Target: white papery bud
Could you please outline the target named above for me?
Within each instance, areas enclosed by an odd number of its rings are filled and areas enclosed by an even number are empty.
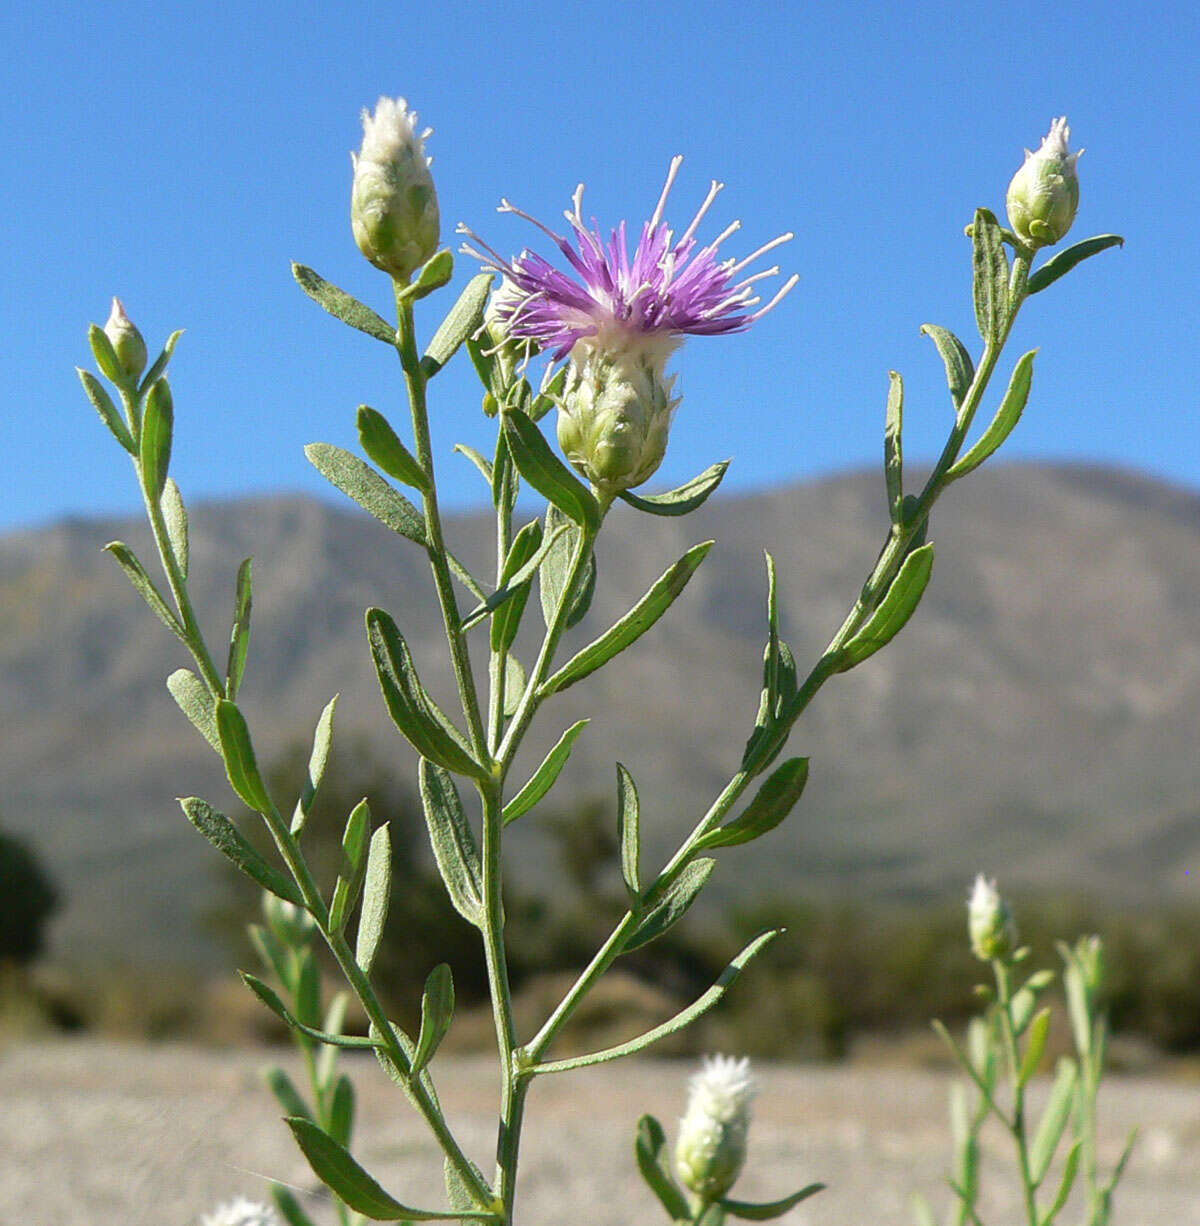
[[[240,1197],[235,1200],[219,1206],[211,1213],[201,1218],[200,1226],[281,1226],[278,1216],[273,1209],[264,1204]]]
[[[687,1109],[681,1123],[675,1151],[676,1171],[682,1183],[704,1201],[711,1202],[725,1195],[740,1175],[746,1155],[751,1103],[755,1094],[755,1084],[750,1072],[748,1058],[737,1059],[719,1055],[705,1058],[701,1070],[690,1079]]]
[[[1015,922],[1008,906],[997,890],[994,879],[987,879],[981,872],[976,878],[968,903],[968,930],[972,951],[977,958],[986,962],[1005,959],[1015,951],[1018,938]]]
[[[121,368],[127,376],[135,380],[145,368],[148,356],[146,345],[141,333],[129,318],[120,299],[113,297],[110,313],[103,330],[111,344]]]
[[[1055,244],[1066,235],[1074,219],[1078,204],[1079,188],[1075,165],[1083,150],[1068,152],[1070,130],[1065,117],[1053,119],[1049,132],[1036,152],[1026,150],[1024,163],[1011,180],[1006,197],[1007,212],[1012,229],[1023,242],[1035,248]]]

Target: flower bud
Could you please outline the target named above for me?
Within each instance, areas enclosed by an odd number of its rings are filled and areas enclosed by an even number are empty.
[[[977,876],[968,904],[968,929],[972,951],[977,958],[986,962],[1006,959],[1015,951],[1017,944],[1017,930],[1009,907],[999,894],[994,880],[986,879],[981,872]]]
[[[417,114],[408,111],[405,99],[380,98],[372,115],[362,110],[364,137],[358,155],[351,154],[354,171],[351,207],[352,230],[358,247],[371,263],[406,284],[414,271],[432,257],[437,248],[440,231],[438,203],[423,143],[432,131],[416,132]]]
[[[675,1149],[675,1169],[683,1184],[705,1202],[711,1202],[725,1195],[736,1181],[745,1161],[751,1102],[756,1091],[747,1059],[718,1056],[704,1058],[702,1069],[690,1079],[688,1104]]]
[[[482,324],[477,337],[499,361],[505,381],[509,381],[519,366],[537,354],[539,346],[532,339],[512,336],[511,319],[518,314],[526,296],[505,276],[489,297]]]
[[[1011,180],[1006,197],[1007,212],[1012,229],[1023,242],[1034,248],[1055,244],[1066,235],[1074,219],[1078,204],[1079,188],[1075,165],[1084,150],[1068,153],[1069,128],[1065,117],[1053,119],[1049,132],[1036,153],[1026,150],[1024,163]]]
[[[109,317],[103,329],[113,348],[122,371],[131,379],[138,378],[146,366],[148,355],[143,337],[127,315],[120,300],[114,296]]]
[[[670,397],[676,377],[664,375],[664,363],[674,345],[669,342],[625,347],[607,351],[586,340],[575,344],[556,428],[559,444],[570,462],[599,489],[611,494],[642,484],[657,470],[665,454],[672,415],[680,400]]]
[[[1093,999],[1099,994],[1103,986],[1105,975],[1105,967],[1103,943],[1100,937],[1096,935],[1080,937],[1074,948],[1075,956],[1081,972],[1083,985],[1089,997]]]
[[[213,1213],[201,1217],[200,1226],[280,1226],[279,1219],[274,1210],[264,1204],[251,1201],[243,1197],[239,1197],[233,1201],[218,1206]]]

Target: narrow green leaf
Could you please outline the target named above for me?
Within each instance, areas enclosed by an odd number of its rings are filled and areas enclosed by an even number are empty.
[[[842,649],[839,671],[845,671],[857,665],[887,644],[904,626],[915,610],[929,581],[933,559],[933,545],[928,543],[911,552],[905,559],[882,601],[863,626]]]
[[[139,451],[140,465],[147,490],[155,504],[161,499],[167,477],[171,452],[173,428],[173,402],[166,378],[161,378],[152,386],[146,399],[141,431]]]
[[[954,480],[974,470],[996,451],[1009,436],[1019,420],[1027,402],[1031,384],[1033,361],[1038,351],[1035,349],[1024,354],[1017,363],[1000,406],[987,429],[973,447],[947,471],[947,480]]]
[[[665,1135],[661,1125],[655,1117],[646,1114],[638,1122],[635,1140],[635,1154],[638,1167],[644,1181],[657,1198],[673,1221],[687,1221],[691,1216],[687,1200],[674,1180],[669,1157],[665,1152]]]
[[[189,544],[187,515],[178,486],[172,478],[168,477],[165,484],[161,502],[170,548],[183,577],[187,579],[189,564]]]
[[[492,651],[507,650],[515,636],[528,595],[528,585],[553,542],[543,541],[540,521],[535,520],[521,528],[514,540],[502,568],[501,583],[495,592],[462,619],[461,625],[465,631],[489,615],[493,616],[490,639]]]
[[[361,911],[357,931],[355,960],[364,972],[370,972],[385,927],[390,900],[391,888],[392,854],[388,823],[383,823],[372,835],[367,859]]]
[[[1007,1120],[1007,1116],[995,1102],[989,1081],[962,1050],[939,1019],[935,1019],[930,1023],[933,1029],[945,1043],[960,1066],[976,1085],[988,1106],[1003,1120]]]
[[[344,291],[326,281],[313,270],[301,264],[292,262],[292,273],[297,282],[308,296],[330,314],[352,327],[385,343],[393,346],[397,343],[395,329],[374,311]]]
[[[1059,1059],[1054,1083],[1034,1137],[1030,1153],[1031,1175],[1035,1186],[1039,1186],[1044,1179],[1069,1117],[1077,1078],[1077,1067],[1074,1061],[1068,1058]]]
[[[443,248],[435,253],[419,270],[414,281],[402,291],[401,297],[415,301],[420,300],[448,284],[453,274],[454,259],[450,250]]]
[[[621,763],[617,763],[618,801],[618,831],[621,859],[622,876],[635,913],[641,909],[640,859],[639,802],[637,791],[631,775]]]
[[[274,933],[263,925],[251,924],[247,929],[251,943],[259,957],[264,969],[274,972],[287,991],[292,990],[288,950]]]
[[[535,1074],[560,1072],[607,1062],[634,1054],[690,1024],[709,1010],[722,998],[752,958],[784,930],[774,929],[759,934],[728,964],[711,987],[686,1008],[667,1021],[634,1039],[596,1053],[537,1065],[532,1069]]]
[[[1078,1172],[1083,1138],[1076,1138],[1068,1150],[1055,1199],[1042,1217],[1040,1226],[1050,1226],[1068,1200]]]
[[[280,1067],[272,1066],[263,1071],[263,1079],[286,1115],[311,1120],[311,1110],[286,1073]]]
[[[925,324],[919,330],[932,339],[944,363],[947,381],[955,409],[959,408],[974,378],[974,367],[971,357],[962,342],[950,331],[937,325]]]
[[[1015,1033],[1019,1036],[1023,1034],[1033,1017],[1037,1000],[1036,994],[1027,988],[1022,988],[1014,994],[1011,1006],[1013,1025]]]
[[[327,480],[381,522],[402,536],[420,545],[427,544],[424,519],[420,511],[367,464],[353,454],[331,444],[315,443],[305,446],[305,453],[310,462]]]
[[[693,547],[677,562],[663,574],[637,604],[607,631],[578,653],[542,684],[538,692],[542,698],[566,688],[587,676],[633,643],[662,616],[682,591],[712,546],[712,540]]]
[[[469,334],[464,343],[477,376],[485,391],[483,402],[483,412],[492,418],[498,410],[498,396],[503,393],[502,381],[494,353],[490,349],[490,344]]]
[[[551,410],[557,406],[564,388],[568,369],[566,365],[561,365],[548,380],[544,381],[528,410],[529,415],[532,421],[537,422]]]
[[[353,1085],[347,1076],[342,1074],[335,1083],[329,1106],[328,1129],[331,1139],[343,1146],[348,1146],[352,1134],[355,1111],[355,1095]]]
[[[321,1021],[320,987],[321,981],[320,971],[312,947],[300,946],[293,949],[293,954],[296,965],[295,988],[293,995],[294,1014],[304,1033],[311,1037],[314,1032],[318,1033]]]
[[[304,902],[303,895],[291,878],[265,860],[240,833],[230,819],[196,796],[180,799],[181,806],[191,824],[220,852],[241,871],[270,893],[303,908]]]
[[[760,1221],[772,1220],[783,1215],[796,1205],[825,1189],[826,1185],[818,1182],[807,1186],[789,1196],[773,1202],[755,1203],[723,1199],[719,1203],[726,1212],[734,1216],[745,1220]]]
[[[490,1220],[495,1216],[485,1211],[465,1210],[440,1211],[414,1208],[403,1204],[389,1194],[357,1163],[345,1149],[309,1120],[302,1117],[288,1117],[286,1121],[314,1172],[321,1181],[350,1208],[374,1221],[479,1220]]]
[[[303,828],[323,778],[332,742],[332,724],[338,697],[336,694],[324,708],[318,721],[305,777],[293,816],[291,830],[292,835],[299,835]]]
[[[176,330],[170,334],[163,349],[150,367],[144,374],[140,385],[138,389],[139,395],[144,396],[146,392],[163,374],[167,367],[179,338],[183,335],[183,330]]]
[[[387,708],[396,726],[421,756],[457,773],[483,779],[488,777],[488,772],[474,759],[462,737],[423,689],[405,641],[390,616],[380,609],[372,608],[367,611],[366,620],[370,649]]]
[[[124,449],[132,455],[138,455],[138,450],[122,417],[101,383],[88,371],[77,367],[76,371],[88,398],[105,425]]]
[[[638,495],[622,490],[618,495],[623,501],[641,511],[660,516],[682,516],[698,508],[718,487],[731,461],[727,460],[712,465],[703,472],[675,489],[656,495]]]
[[[455,443],[453,450],[463,455],[473,464],[483,477],[490,490],[493,482],[493,468],[491,463],[487,460],[475,449],[465,444]]]
[[[1022,1059],[1018,1075],[1018,1085],[1025,1086],[1038,1069],[1045,1050],[1051,1014],[1050,1007],[1045,1007],[1037,1013],[1030,1026],[1026,1049]]]
[[[1085,259],[1114,246],[1123,246],[1124,240],[1121,236],[1109,234],[1089,238],[1059,252],[1029,276],[1026,286],[1026,293],[1031,295],[1043,290],[1068,272]]]
[[[336,1035],[343,1035],[345,1028],[345,1020],[350,997],[348,991],[340,991],[334,995],[323,1020],[322,1028],[325,1032]],[[334,1077],[339,1049],[334,1044],[324,1044],[316,1065],[317,1083],[322,1089],[323,1093],[328,1091]]]
[[[447,1157],[443,1163],[444,1182],[448,1201],[453,1208],[470,1212],[477,1207],[479,1202],[467,1186],[459,1172]],[[487,1181],[477,1166],[467,1158],[467,1160],[480,1188],[490,1191]]]
[[[886,407],[884,441],[884,453],[885,475],[890,517],[893,525],[900,527],[902,520],[903,489],[902,472],[902,431],[903,385],[901,377],[897,371],[889,371],[889,390]]]
[[[478,928],[483,923],[482,874],[478,849],[452,777],[445,769],[423,757],[419,769],[419,786],[434,856],[451,901],[458,913]]]
[[[600,521],[599,507],[594,496],[553,453],[541,432],[527,415],[515,409],[506,411],[502,417],[502,425],[510,453],[522,477],[535,489],[572,520],[593,534],[598,529]]]
[[[374,1037],[351,1036],[324,1031],[303,1022],[291,1012],[287,1008],[274,990],[257,977],[239,970],[239,977],[270,1010],[291,1028],[315,1041],[340,1048],[355,1049],[378,1048],[380,1040]]]
[[[452,976],[449,965],[440,964],[432,970],[427,978],[422,996],[420,1029],[412,1062],[412,1075],[419,1074],[429,1063],[449,1029],[453,1015],[455,999]]]
[[[572,559],[578,542],[580,529],[552,503],[547,509],[543,542],[547,543],[547,551],[539,565],[539,594],[544,624],[549,626],[556,614]],[[593,598],[596,575],[593,553],[589,559],[572,595],[565,620],[568,628],[578,623],[585,614]]]
[[[369,807],[365,798],[356,805],[349,816],[343,833],[341,863],[330,906],[329,923],[331,931],[341,933],[357,902],[366,870],[367,852],[371,832]]]
[[[235,792],[248,807],[263,814],[271,811],[271,801],[261,778],[248,729],[243,715],[234,703],[224,699],[217,699],[215,712],[217,731],[228,778]]]
[[[112,541],[104,546],[104,550],[110,553],[121,567],[132,584],[161,622],[178,637],[186,643],[186,637],[181,625],[160,594],[139,560],[130,548],[123,541]]]
[[[203,735],[216,752],[221,753],[215,718],[215,700],[197,676],[186,668],[180,668],[168,676],[166,683],[168,689],[178,706],[197,730]]]
[[[226,691],[230,700],[236,700],[244,672],[249,642],[252,601],[252,558],[247,558],[242,561],[237,572],[234,607],[226,672]]]
[[[703,836],[695,845],[697,850],[705,850],[744,843],[760,837],[776,827],[785,819],[798,800],[807,781],[809,760],[805,758],[792,758],[781,764],[763,783],[752,801],[740,815]]]
[[[480,328],[493,279],[492,274],[480,273],[471,279],[429,342],[422,360],[422,367],[428,379],[442,369],[465,340]]]
[[[555,781],[569,757],[573,743],[589,721],[583,718],[565,731],[524,786],[504,807],[502,816],[505,826],[531,809],[548,791]]]
[[[399,438],[383,415],[365,404],[358,407],[356,421],[360,443],[370,459],[389,476],[422,492],[426,492],[430,489],[428,477],[417,460]]]
[[[287,1226],[315,1226],[312,1221],[300,1206],[294,1195],[286,1187],[273,1182],[270,1189],[272,1198],[277,1209]]]
[[[701,858],[692,861],[685,867],[669,888],[663,898],[651,907],[624,945],[623,950],[627,952],[639,948],[660,936],[679,920],[695,900],[715,866],[715,859]]]
[[[694,1221],[694,1226],[725,1226],[725,1211],[719,1202],[713,1202],[706,1207]]]
[[[384,1040],[381,1032],[372,1024],[369,1032],[376,1044],[375,1051],[378,1062],[390,1078],[406,1095],[415,1106],[419,1101],[414,1092],[414,1086],[419,1086],[437,1110],[441,1110],[435,1086],[427,1068],[416,1078],[410,1079],[407,1071],[416,1050],[412,1040],[394,1021],[390,1025],[394,1040],[402,1055],[403,1066],[395,1061],[391,1050]]]
[[[979,208],[975,213],[972,229],[973,294],[977,325],[984,342],[998,345],[1005,332],[1008,321],[1008,290],[1009,268],[999,225],[991,211]]]
[[[506,719],[513,717],[518,709],[527,686],[527,677],[524,669],[516,655],[510,652],[505,657],[505,682],[503,708],[503,714]]]
[[[94,357],[102,373],[116,386],[124,387],[130,382],[117,357],[109,338],[102,328],[95,324],[90,324],[88,330],[88,341]]]

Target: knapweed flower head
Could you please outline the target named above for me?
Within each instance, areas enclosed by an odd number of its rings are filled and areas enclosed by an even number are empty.
[[[113,297],[109,316],[103,329],[115,352],[119,365],[126,375],[133,379],[137,378],[145,368],[148,356],[145,342],[140,332],[127,315],[120,299]]]
[[[364,137],[358,154],[351,154],[354,171],[351,210],[352,231],[359,249],[372,264],[406,284],[415,270],[431,258],[436,251],[440,233],[440,218],[436,194],[423,144],[432,130],[417,131],[417,113],[409,111],[405,99],[380,98],[373,114],[362,111]]]
[[[663,191],[631,254],[624,220],[605,238],[597,223],[583,221],[581,184],[573,194],[573,209],[565,212],[575,243],[503,200],[500,207],[533,223],[555,243],[570,268],[565,272],[528,248],[509,262],[463,225],[458,229],[479,246],[464,244],[463,250],[503,277],[503,294],[496,299],[496,321],[512,340],[530,340],[555,361],[570,357],[570,369],[560,406],[558,438],[568,459],[601,490],[615,492],[644,482],[661,463],[677,398],[672,397],[675,376],[665,375],[665,363],[686,335],[718,335],[742,331],[777,304],[798,279],[791,276],[764,307],[753,287],[759,280],[779,274],[777,266],[744,275],[746,268],[761,256],[793,236],[781,235],[743,259],[718,259],[718,247],[741,226],[736,221],[703,247],[694,235],[722,185],[714,181],[698,212],[678,238],[663,217],[667,199],[682,160],[673,158]]]
[[[1011,181],[1007,192],[1006,203],[1009,220],[1015,234],[1025,243],[1034,248],[1055,244],[1066,235],[1074,219],[1079,200],[1079,186],[1075,166],[1083,151],[1068,152],[1070,130],[1065,117],[1052,119],[1050,130],[1035,153],[1026,148],[1024,162]]]
[[[233,1201],[220,1205],[211,1213],[201,1218],[200,1226],[281,1226],[279,1219],[275,1212],[267,1205],[239,1197]]]
[[[701,1070],[690,1078],[687,1110],[681,1122],[675,1153],[675,1166],[681,1182],[704,1201],[713,1201],[723,1196],[733,1186],[745,1162],[751,1103],[756,1091],[748,1060],[719,1055],[704,1058]]]
[[[987,879],[981,872],[976,878],[968,903],[968,932],[973,953],[979,960],[987,962],[1006,959],[1015,951],[1018,939],[1016,927],[1010,908],[998,891],[994,879]]]

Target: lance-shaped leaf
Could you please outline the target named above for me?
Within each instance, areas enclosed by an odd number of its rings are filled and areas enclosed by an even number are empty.
[[[315,443],[305,446],[305,454],[314,467],[332,484],[392,530],[418,544],[427,544],[424,518],[415,506],[362,460],[345,450],[330,444]]]
[[[493,278],[491,274],[481,273],[471,279],[429,342],[422,360],[422,367],[427,378],[437,373],[449,360],[466,339],[478,330],[482,322]]]
[[[536,1074],[560,1072],[607,1062],[633,1054],[674,1033],[690,1024],[709,1010],[722,998],[752,958],[784,930],[774,929],[759,934],[728,964],[711,987],[686,1008],[667,1021],[634,1039],[596,1053],[535,1065],[532,1071]]]
[[[507,651],[515,638],[529,594],[529,586],[537,569],[553,542],[544,540],[540,519],[534,519],[519,531],[510,548],[502,569],[500,590],[492,599],[504,592],[504,598],[498,601],[493,613],[490,631],[490,645],[493,652]]]
[[[901,630],[917,607],[930,578],[933,558],[933,544],[926,544],[912,551],[905,559],[882,601],[863,626],[844,646],[840,655],[839,671],[844,671],[857,665],[887,644]]]
[[[589,721],[583,718],[566,730],[521,790],[504,806],[502,815],[505,826],[530,810],[549,790],[557,778],[568,758],[575,740]]]
[[[925,324],[919,330],[932,339],[944,363],[947,381],[955,409],[959,408],[974,377],[974,368],[971,357],[962,342],[950,331],[937,325]]]
[[[713,1202],[707,1206],[695,1220],[694,1226],[725,1226],[725,1211],[719,1202]]]
[[[622,875],[635,914],[641,907],[639,804],[637,791],[631,775],[621,763],[617,763],[618,797],[618,830]]]
[[[195,674],[185,668],[179,668],[167,678],[166,685],[174,700],[193,725],[205,738],[216,752],[221,753],[221,748],[215,720],[215,699]]]
[[[642,1116],[638,1123],[635,1140],[635,1154],[638,1167],[643,1179],[674,1222],[688,1221],[691,1215],[687,1200],[674,1180],[669,1157],[665,1151],[665,1135],[661,1125],[655,1117],[647,1114]]]
[[[102,384],[88,371],[77,367],[76,371],[88,398],[105,425],[124,449],[132,455],[138,455],[138,450],[122,417]]]
[[[448,284],[453,274],[453,254],[447,249],[443,248],[435,253],[419,270],[414,281],[400,292],[399,298],[417,301],[425,297]]]
[[[461,454],[469,460],[482,475],[490,491],[493,481],[493,465],[475,449],[465,444],[456,443],[452,449]]]
[[[898,371],[889,371],[889,389],[886,406],[884,441],[884,461],[886,485],[891,522],[897,527],[901,525],[903,498],[902,439],[903,383]]]
[[[682,591],[712,546],[712,540],[693,547],[677,562],[663,574],[637,604],[605,633],[584,648],[542,684],[538,691],[541,698],[566,688],[587,676],[633,643],[662,616]]]
[[[326,1012],[322,1025],[324,1031],[341,1036],[345,1030],[345,1020],[349,1002],[349,992],[341,991],[335,994]],[[326,1043],[321,1052],[316,1065],[317,1081],[323,1092],[328,1092],[336,1073],[338,1047]]]
[[[1033,1140],[1030,1152],[1030,1170],[1034,1185],[1038,1187],[1044,1179],[1066,1126],[1073,1102],[1078,1070],[1075,1062],[1067,1057],[1059,1060],[1053,1085]]]
[[[1071,1144],[1065,1159],[1058,1189],[1054,1200],[1041,1218],[1040,1226],[1051,1226],[1058,1214],[1066,1204],[1078,1173],[1083,1138],[1078,1138]]]
[[[321,983],[320,973],[312,947],[302,946],[293,949],[296,966],[295,985],[293,996],[293,1007],[296,1018],[306,1034],[319,1029],[321,1022],[320,987]]]
[[[239,566],[236,582],[234,612],[231,631],[226,674],[226,691],[230,700],[235,700],[243,677],[249,642],[251,612],[252,608],[252,558],[245,558]]]
[[[186,642],[184,631],[175,616],[161,596],[140,561],[129,547],[123,541],[111,541],[103,548],[112,555],[148,606],[165,626],[177,636]]]
[[[274,1066],[263,1070],[263,1079],[284,1112],[286,1116],[299,1117],[312,1120],[311,1110],[287,1074],[280,1067]]]
[[[695,900],[715,866],[715,859],[701,858],[692,861],[680,873],[661,899],[651,907],[623,946],[624,953],[640,947],[659,937],[679,920]]]
[[[364,450],[371,460],[388,475],[422,492],[429,491],[429,480],[419,463],[396,434],[384,416],[366,404],[358,406],[356,422],[359,439]]]
[[[427,1066],[447,1033],[452,1020],[455,1000],[452,975],[448,965],[440,964],[432,970],[427,978],[422,996],[420,1029],[412,1062],[412,1074],[417,1075]]]
[[[1018,1074],[1018,1085],[1025,1086],[1037,1070],[1045,1050],[1051,1014],[1050,1007],[1044,1007],[1034,1018],[1030,1027],[1026,1048]]]
[[[286,1121],[314,1172],[321,1181],[350,1208],[373,1221],[490,1220],[496,1215],[480,1210],[461,1210],[443,1211],[414,1208],[399,1202],[382,1188],[353,1158],[346,1150],[310,1120],[303,1117],[288,1117]]]
[[[144,396],[146,392],[164,373],[179,339],[183,334],[183,330],[176,330],[170,334],[161,352],[143,376],[142,381],[138,389],[139,395]]]
[[[424,690],[417,675],[408,647],[391,617],[379,608],[367,610],[366,623],[371,652],[386,706],[395,724],[420,755],[457,773],[486,779],[489,773],[474,759],[463,738]]]
[[[331,1139],[344,1146],[348,1146],[352,1132],[355,1112],[355,1094],[351,1081],[344,1074],[339,1076],[334,1086],[329,1105],[328,1130]]]
[[[994,345],[1000,342],[1007,328],[1009,307],[1008,294],[1009,269],[1000,228],[993,214],[989,210],[978,208],[975,213],[972,229],[973,294],[976,319],[981,336],[986,343]]]
[[[290,1190],[277,1183],[272,1183],[270,1190],[271,1196],[277,1210],[287,1226],[315,1226],[311,1219],[304,1211]]]
[[[292,819],[291,834],[298,835],[302,831],[323,778],[332,742],[332,725],[338,698],[336,694],[322,711],[316,727],[305,777]]]
[[[293,880],[262,857],[237,829],[230,819],[196,796],[180,799],[181,806],[191,824],[219,851],[241,871],[270,893],[299,907],[305,906],[303,896]]]
[[[703,504],[719,485],[731,461],[727,460],[712,465],[703,472],[675,489],[656,495],[638,495],[622,490],[618,495],[623,501],[641,511],[660,516],[681,516],[693,511]]]
[[[381,1041],[376,1037],[353,1036],[323,1030],[303,1022],[287,1008],[274,990],[255,976],[239,970],[239,977],[269,1009],[287,1025],[301,1034],[318,1042],[332,1046],[353,1049],[378,1048]]]
[[[97,324],[90,324],[88,330],[89,344],[95,359],[105,377],[119,387],[125,387],[129,381],[107,334]]]
[[[1070,271],[1083,260],[1114,246],[1123,246],[1124,240],[1121,236],[1109,234],[1089,238],[1059,252],[1029,276],[1026,286],[1026,294],[1034,294],[1044,289]]]
[[[188,519],[180,491],[175,481],[168,476],[165,483],[161,504],[170,547],[183,578],[187,578],[189,566],[189,548]]]
[[[541,432],[527,415],[515,409],[503,413],[502,420],[505,437],[511,455],[521,476],[535,489],[572,520],[594,534],[600,524],[600,510],[595,498],[552,451]]]
[[[804,788],[808,774],[808,758],[793,758],[781,763],[760,787],[754,798],[744,811],[734,819],[702,836],[695,845],[697,850],[705,850],[744,843],[760,837],[781,823],[797,802]]]
[[[514,717],[527,687],[527,677],[524,669],[516,655],[510,653],[505,656],[505,682],[503,708],[504,718]]]
[[[341,932],[358,900],[365,873],[370,832],[370,810],[365,798],[355,806],[347,821],[343,834],[341,863],[330,906],[329,923],[331,931]]]
[[[293,262],[292,271],[297,282],[308,296],[330,314],[352,327],[385,343],[394,346],[396,342],[396,330],[374,311],[344,291],[325,280],[309,267]]]
[[[173,429],[173,404],[169,387],[165,379],[160,379],[151,388],[146,400],[139,444],[139,459],[144,482],[152,501],[156,503],[161,499],[169,468]]]
[[[947,471],[947,480],[957,479],[974,470],[995,452],[1009,436],[1019,420],[1026,404],[1031,386],[1033,361],[1038,351],[1034,349],[1024,354],[1017,363],[1000,406],[987,429],[973,447]]]
[[[484,914],[480,858],[477,846],[452,777],[446,770],[428,759],[422,758],[419,770],[419,786],[434,856],[451,901],[458,913],[477,927],[482,924]]]
[[[248,807],[262,814],[270,812],[271,802],[260,774],[247,725],[242,714],[235,704],[225,699],[217,699],[215,715],[218,735],[228,778],[235,792]]]
[[[539,593],[544,623],[549,626],[555,617],[579,538],[580,529],[552,504],[547,509],[545,520],[544,544],[548,542],[546,553],[539,566]],[[594,594],[596,577],[594,553],[590,552],[577,582],[565,615],[565,624],[568,628],[577,624],[587,612]]]
[[[760,1221],[772,1220],[783,1215],[796,1205],[823,1190],[826,1185],[818,1182],[808,1185],[787,1197],[771,1202],[758,1203],[738,1201],[724,1198],[719,1203],[726,1213],[743,1220]]]
[[[387,919],[391,890],[392,855],[388,822],[384,823],[372,835],[366,864],[361,911],[357,930],[355,960],[364,972],[369,973],[374,961]]]

